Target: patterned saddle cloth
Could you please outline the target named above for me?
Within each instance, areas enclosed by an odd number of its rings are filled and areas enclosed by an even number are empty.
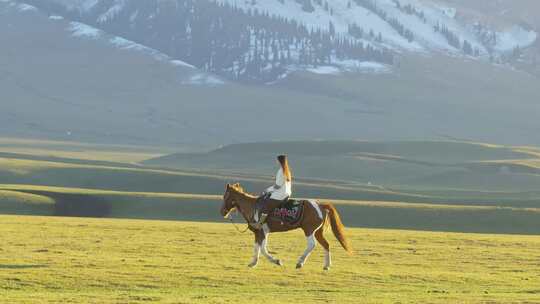
[[[271,215],[272,218],[277,219],[283,222],[290,224],[294,224],[301,220],[303,213],[304,209],[304,205],[303,201],[300,201],[291,199],[279,207],[274,209]]]

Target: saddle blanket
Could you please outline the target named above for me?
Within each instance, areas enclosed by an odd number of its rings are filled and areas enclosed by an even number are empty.
[[[272,213],[272,217],[291,224],[295,223],[301,219],[304,209],[304,205],[302,201],[290,200],[286,203],[285,203],[279,207],[274,209]]]

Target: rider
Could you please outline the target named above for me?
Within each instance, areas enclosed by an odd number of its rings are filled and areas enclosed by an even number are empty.
[[[292,192],[292,176],[289,167],[287,157],[286,155],[279,155],[277,158],[280,167],[276,174],[274,185],[266,189],[259,198],[257,202],[256,214],[260,214],[258,221],[251,225],[256,229],[260,229],[271,211],[287,201]]]

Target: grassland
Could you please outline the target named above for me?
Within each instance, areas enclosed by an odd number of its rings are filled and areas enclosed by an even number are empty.
[[[280,143],[233,146],[207,153],[173,155],[152,159],[157,155],[166,155],[167,151],[119,147],[96,147],[66,143],[26,143],[5,141],[0,149],[0,214],[0,229],[0,302],[11,303],[252,303],[257,302],[290,303],[540,303],[540,238],[540,210],[535,191],[518,191],[535,185],[537,149],[533,147],[507,147],[464,143],[420,142],[377,143],[357,142]],[[299,161],[295,163],[295,193],[334,202],[341,214],[356,252],[349,257],[330,235],[335,267],[324,273],[321,249],[316,250],[303,270],[298,271],[292,266],[305,247],[304,237],[299,231],[272,236],[269,246],[274,255],[286,260],[281,269],[262,260],[256,269],[247,269],[252,251],[252,235],[238,233],[232,225],[223,223],[218,213],[225,182],[239,181],[254,193],[270,181],[273,154],[284,149]],[[501,175],[501,179],[520,176],[521,182],[485,190],[479,181],[490,175]],[[457,178],[456,169],[470,178],[468,186]],[[517,170],[509,164],[529,165],[533,171]],[[453,178],[434,178],[454,172]],[[394,176],[393,183],[377,182]],[[365,176],[373,178],[374,184],[365,183]],[[415,179],[416,183],[398,182]]]
[[[271,182],[271,176],[266,175],[274,170],[271,159],[280,151],[286,151],[294,162],[295,174],[295,196],[313,198],[336,203],[343,212],[343,219],[348,226],[361,227],[487,233],[540,234],[539,177],[533,167],[538,158],[538,149],[531,147],[514,147],[458,142],[357,142],[351,141],[266,143],[228,146],[208,153],[177,154],[151,159],[140,164],[132,161],[148,150],[124,147],[111,147],[62,142],[38,142],[34,145],[29,141],[4,139],[0,151],[0,213],[11,214],[156,219],[191,221],[219,221],[218,209],[225,183],[239,181],[250,191],[257,192]],[[23,148],[38,151],[34,154],[10,152],[4,150]],[[529,171],[514,169],[513,163],[522,163],[531,166]],[[78,156],[58,155],[56,151],[78,151]],[[166,150],[153,149],[150,154],[166,155]],[[127,155],[125,160],[118,158],[123,152]]]
[[[307,142],[295,141],[231,145],[208,153],[173,154],[145,161],[144,164],[174,168],[193,168],[204,169],[216,172],[242,172],[260,175],[273,170],[273,163],[267,160],[284,151],[289,154],[298,183],[301,196],[323,197],[345,199],[381,200],[465,204],[536,207],[540,204],[539,195],[540,175],[538,169],[538,149],[530,147],[516,147],[457,141],[380,142],[358,141],[315,141]],[[349,193],[335,193],[332,189],[304,191],[301,186],[304,181],[320,185],[332,185],[336,188],[354,190],[358,191]]]
[[[238,234],[230,224],[182,222],[5,216],[0,216],[2,241],[0,248],[0,288],[4,303],[51,303],[66,302],[89,303],[250,303],[262,302],[283,303],[540,303],[539,276],[540,240],[536,237],[443,233],[366,229],[347,229],[356,251],[354,255],[348,256],[331,236],[331,245],[334,249],[334,266],[329,273],[322,271],[322,251],[317,248],[303,270],[297,271],[292,267],[306,244],[300,231],[272,236],[270,248],[277,256],[285,260],[285,267],[279,268],[262,260],[256,269],[247,269],[251,254],[252,236]]]

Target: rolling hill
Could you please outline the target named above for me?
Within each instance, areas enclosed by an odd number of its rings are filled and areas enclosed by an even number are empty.
[[[255,194],[273,181],[270,175],[275,169],[271,161],[277,151],[290,153],[295,178],[294,191],[295,197],[314,198],[336,204],[342,213],[342,219],[348,226],[439,231],[526,234],[537,234],[540,230],[538,223],[539,212],[538,171],[535,167],[539,150],[528,147],[508,147],[458,142],[299,142],[246,144],[227,146],[215,151],[199,154],[176,154],[154,158],[147,154],[147,160],[141,164],[134,163],[132,159],[144,156],[135,152],[136,148],[112,146],[109,152],[104,145],[96,149],[84,144],[69,145],[65,142],[40,142],[34,146],[25,141],[13,141],[10,147],[6,138],[0,142],[12,150],[22,147],[35,154],[0,153],[0,213],[12,214],[210,221],[221,221],[218,211],[221,203],[224,185],[229,182],[239,182]],[[60,157],[56,156],[60,147],[67,151],[78,150],[77,154]],[[119,159],[118,149],[123,149],[126,161]],[[510,165],[521,162],[528,170]]]

